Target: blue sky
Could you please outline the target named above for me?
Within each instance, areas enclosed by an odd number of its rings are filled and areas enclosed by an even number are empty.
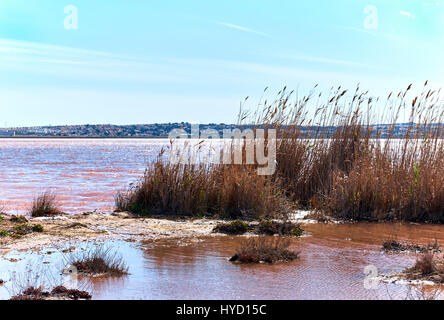
[[[119,124],[188,121],[197,122],[233,122],[241,100],[248,95],[253,109],[266,86],[272,95],[285,85],[304,93],[318,82],[323,89],[338,84],[352,88],[358,83],[376,95],[386,95],[389,91],[404,88],[413,81],[419,87],[426,79],[439,88],[443,86],[444,62],[442,58],[444,46],[444,1],[378,0],[244,1],[223,1],[71,0],[0,0],[0,126],[17,126],[96,123],[112,123]],[[78,28],[67,30],[64,24],[66,18],[72,15],[63,11],[68,4],[77,7]]]

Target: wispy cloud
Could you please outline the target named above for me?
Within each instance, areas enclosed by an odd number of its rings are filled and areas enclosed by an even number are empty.
[[[32,79],[37,79],[42,75],[54,75],[66,78],[106,80],[127,81],[152,81],[156,83],[163,81],[168,83],[173,82],[185,82],[186,78],[179,78],[173,75],[169,75],[172,68],[167,65],[154,61],[132,57],[124,56],[107,52],[62,46],[43,43],[4,39],[0,38],[0,81],[9,75],[17,75],[17,71],[33,75]],[[24,75],[21,79],[28,79]]]
[[[413,19],[416,17],[410,12],[401,10],[400,13],[400,14],[409,18],[409,19]]]
[[[270,35],[269,34],[246,27],[225,22],[216,22],[217,24],[230,28],[242,31],[244,32],[257,34],[263,36],[270,37]]]
[[[405,41],[405,39],[399,35],[397,34],[392,33],[384,32],[378,29],[376,30],[371,30],[362,28],[346,26],[336,25],[332,25],[333,27],[338,28],[342,30],[344,30],[362,33],[373,36],[378,37],[380,36],[390,40]]]

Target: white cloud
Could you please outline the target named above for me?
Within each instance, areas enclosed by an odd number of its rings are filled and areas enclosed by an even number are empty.
[[[405,16],[409,18],[410,19],[415,19],[415,16],[410,12],[401,10],[400,13],[400,14]]]
[[[270,37],[271,36],[263,32],[255,30],[245,27],[238,25],[233,24],[225,22],[215,22],[218,24],[227,27],[245,32],[252,33],[268,37]]]
[[[172,67],[152,61],[130,57],[126,57],[106,52],[61,46],[35,42],[21,41],[0,38],[0,81],[10,74],[18,75],[18,72],[36,75],[45,75],[60,76],[72,78],[83,79],[135,81],[168,82],[186,82],[186,78],[178,77],[171,72]],[[24,75],[21,79],[28,79]]]

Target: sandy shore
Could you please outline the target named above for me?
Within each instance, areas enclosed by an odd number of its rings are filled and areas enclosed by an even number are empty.
[[[31,232],[18,238],[11,236],[0,237],[0,254],[4,254],[14,250],[22,251],[33,250],[40,250],[45,247],[52,246],[58,246],[68,243],[88,241],[122,240],[131,242],[170,238],[188,238],[215,235],[212,231],[217,224],[224,221],[212,219],[191,219],[145,218],[138,217],[126,212],[102,213],[95,212],[79,214],[65,214],[53,217],[28,218],[26,224],[30,226],[37,225],[43,226],[43,232]],[[295,222],[316,223],[316,221],[303,218],[310,212],[306,211],[296,211],[290,219]],[[20,223],[10,221],[10,216],[2,215],[3,219],[0,225],[1,230],[11,230]]]
[[[55,217],[33,218],[28,218],[28,225],[34,225],[39,224],[43,226],[44,232],[34,232],[24,235],[19,238],[8,236],[0,237],[0,254],[4,254],[14,250],[22,251],[31,250],[40,250],[44,247],[53,246],[58,246],[65,243],[88,241],[116,240],[133,241],[138,241],[167,238],[181,238],[196,237],[210,235],[213,228],[220,221],[207,219],[181,220],[158,219],[152,218],[142,218],[136,217],[128,213],[123,212],[110,214],[102,213],[87,213],[75,215],[63,215]],[[14,227],[14,223],[5,218],[2,224],[2,228],[6,229]]]

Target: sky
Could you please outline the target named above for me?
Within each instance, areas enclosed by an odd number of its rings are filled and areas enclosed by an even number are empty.
[[[277,1],[245,0],[203,1],[99,0],[0,0],[0,127],[102,123],[125,124],[165,122],[233,123],[241,101],[250,96],[247,108],[255,108],[265,87],[272,96],[285,85],[303,94],[316,84],[322,89],[337,85],[353,88],[359,83],[374,95],[383,95],[406,87],[411,83],[418,87],[428,80],[436,87],[444,86],[444,60],[444,1],[396,0],[300,0]]]

